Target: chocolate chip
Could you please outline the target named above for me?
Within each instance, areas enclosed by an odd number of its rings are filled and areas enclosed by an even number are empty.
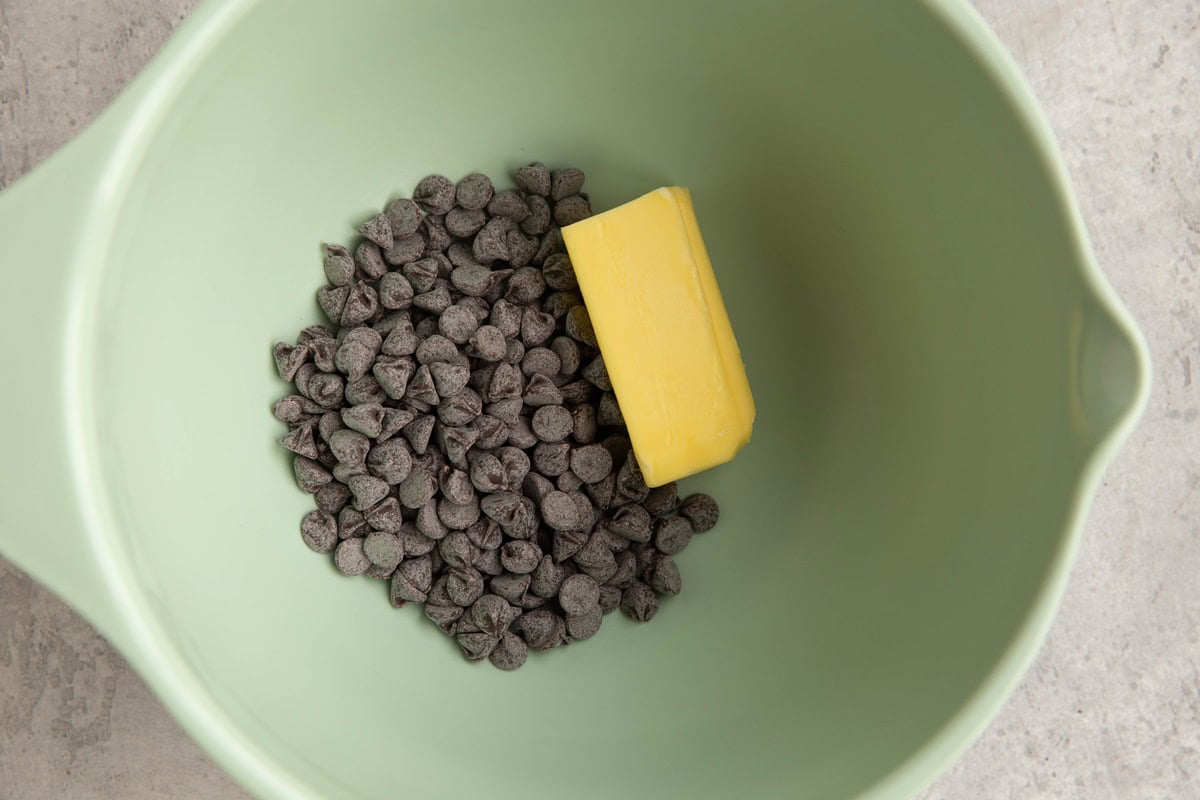
[[[464,609],[452,604],[442,605],[426,604],[424,608],[425,615],[432,621],[445,633],[453,635],[456,627],[456,622],[464,615]]]
[[[513,303],[519,305],[525,305],[536,302],[545,293],[545,283],[540,269],[526,266],[515,270],[509,279],[508,290],[504,298]]]
[[[507,217],[515,222],[522,222],[530,213],[528,205],[520,192],[512,189],[507,189],[495,194],[487,206],[487,213],[493,216]]]
[[[304,424],[296,427],[290,431],[288,435],[279,440],[282,446],[294,453],[312,459],[317,459],[319,456],[313,434],[313,426],[309,424]]]
[[[387,496],[390,489],[387,483],[381,479],[368,475],[355,475],[347,482],[354,498],[353,503],[355,508],[360,511],[364,511],[374,505]]]
[[[490,662],[499,669],[506,671],[513,671],[523,666],[527,659],[528,649],[526,643],[514,633],[506,632],[495,646],[489,656]]]
[[[494,194],[494,187],[490,178],[482,173],[471,173],[460,180],[456,187],[455,198],[458,205],[465,209],[482,209],[486,207]]]
[[[507,351],[507,343],[503,334],[499,329],[491,325],[482,325],[475,330],[468,340],[466,349],[467,355],[491,362],[497,362],[504,358]]]
[[[552,315],[539,311],[534,306],[527,306],[524,311],[522,319],[521,336],[522,341],[527,348],[535,348],[547,342],[555,332],[556,320]],[[559,370],[556,366],[555,373]],[[561,367],[561,361],[557,365]],[[558,360],[555,354],[556,363]]]
[[[452,300],[447,282],[439,279],[436,285],[430,291],[415,295],[412,301],[414,307],[430,312],[435,315],[441,314],[451,306]]]
[[[633,552],[628,550],[621,552],[613,552],[617,563],[617,570],[608,580],[607,584],[622,590],[629,587],[638,576],[637,557]]]
[[[425,240],[426,246],[423,255],[435,258],[440,262],[439,276],[446,277],[449,273],[449,262],[444,252],[451,246],[453,239],[445,227],[443,216],[432,215],[425,217],[418,230]]]
[[[536,445],[532,458],[535,468],[544,475],[554,477],[560,475],[569,468],[570,445],[564,442],[554,443],[542,442]]]
[[[561,367],[561,361],[556,353],[547,348],[534,346],[526,350],[521,362],[521,371],[527,376],[538,374],[544,375],[552,379],[558,375]]]
[[[428,367],[439,401],[439,416],[445,424],[456,425],[465,425],[482,412],[482,400],[476,391],[466,388],[470,378],[469,366],[442,362],[434,362]],[[453,401],[447,407],[458,411],[453,420],[445,417],[442,410],[447,400]]]
[[[501,562],[506,570],[518,574],[527,574],[533,572],[541,561],[542,553],[533,543],[525,541],[511,541],[501,546],[500,551]]]
[[[450,211],[454,207],[456,193],[455,186],[448,178],[440,175],[430,175],[420,181],[414,189],[413,198],[427,213],[444,214]]]
[[[567,335],[579,342],[594,348],[599,347],[591,320],[583,304],[572,308],[565,314],[565,328]]]
[[[420,415],[402,429],[402,434],[409,443],[414,453],[421,454],[426,453],[435,425],[435,418],[431,415]]]
[[[510,220],[500,217],[495,217],[488,221],[476,235],[472,244],[472,255],[479,264],[488,265],[499,260],[507,260],[509,256],[507,241],[507,234],[512,224]]]
[[[352,495],[347,486],[338,481],[332,481],[323,486],[315,493],[314,498],[318,509],[332,515],[340,512],[349,501]]]
[[[384,341],[382,348],[382,353],[391,356],[405,356],[412,355],[420,343],[420,339],[416,334],[411,320],[403,320],[397,322]]]
[[[499,642],[497,638],[485,633],[458,633],[456,638],[467,660],[474,662],[481,661],[489,657]]]
[[[692,538],[693,530],[691,523],[684,516],[675,516],[658,522],[655,533],[654,542],[658,550],[667,555],[675,555],[684,550]]]
[[[373,531],[364,538],[362,547],[363,553],[371,563],[389,572],[395,569],[403,558],[403,548],[398,537],[393,534],[380,531]]]
[[[604,447],[594,444],[588,444],[573,450],[570,454],[570,468],[583,482],[591,484],[602,480],[612,472],[613,464],[611,455]],[[573,416],[573,424],[578,420]]]
[[[401,505],[409,509],[419,509],[430,501],[435,495],[437,488],[436,482],[433,477],[423,470],[412,470],[397,486],[397,498]]]
[[[527,236],[517,229],[511,228],[506,233],[506,245],[508,252],[508,262],[514,269],[529,265],[540,246],[537,237]]]
[[[559,531],[554,534],[552,542],[552,553],[556,562],[561,563],[577,554],[589,541],[588,535],[581,531]]]
[[[348,250],[342,245],[323,243],[324,256],[323,261],[325,274],[329,283],[336,287],[347,286],[353,279],[355,268],[355,263]]]
[[[371,438],[376,438],[382,433],[385,414],[385,408],[378,403],[365,403],[358,405],[341,409],[341,420],[349,428]]]
[[[569,436],[573,428],[573,419],[570,411],[561,406],[544,406],[537,409],[532,416],[531,427],[537,437],[543,442],[560,442]]]
[[[549,203],[546,198],[538,195],[528,195],[526,201],[529,211],[529,215],[519,223],[523,232],[532,236],[541,236],[548,231],[552,222],[552,211]]]
[[[546,165],[540,162],[533,162],[516,170],[513,174],[513,182],[522,190],[533,195],[546,196],[550,195],[552,186],[551,172]]]
[[[679,513],[691,522],[694,532],[701,533],[711,530],[717,523],[719,516],[719,509],[715,500],[709,495],[700,493],[691,495],[682,501],[679,507]]]
[[[405,198],[400,198],[389,202],[384,212],[388,219],[391,227],[391,231],[394,237],[404,237],[416,232],[420,226],[424,215],[415,201]]]
[[[524,400],[527,405],[536,407],[552,405],[560,407],[564,400],[562,391],[553,382],[551,378],[543,374],[536,373],[530,377],[524,393]]]
[[[371,448],[371,442],[365,435],[347,428],[334,431],[329,437],[329,447],[338,461],[347,464],[362,464]]]
[[[426,249],[427,242],[422,233],[419,231],[407,236],[395,239],[390,247],[384,250],[384,259],[390,266],[402,266],[421,258]]]
[[[524,640],[529,647],[536,650],[548,650],[565,644],[565,623],[563,618],[546,609],[537,609],[524,614],[511,624],[510,629]]]
[[[617,572],[617,564],[615,556],[607,546],[604,537],[594,534],[588,541],[572,558],[579,568],[602,584],[606,582]]]
[[[644,508],[651,516],[661,517],[675,512],[679,506],[679,498],[677,492],[677,483],[671,482],[651,489],[643,503]],[[692,524],[695,528],[695,520]]]
[[[380,305],[388,309],[404,309],[411,306],[414,295],[414,290],[410,282],[403,274],[396,272],[389,272],[380,279],[378,294]]]
[[[582,188],[586,177],[582,170],[572,167],[552,171],[550,195],[553,200],[558,201],[570,196],[578,194]]]
[[[502,421],[495,417],[485,414],[480,414],[470,423],[470,427],[478,434],[474,447],[479,450],[490,450],[498,447],[506,443],[508,436],[508,428]]]
[[[349,286],[327,286],[318,290],[317,295],[318,304],[329,320],[335,323],[340,323],[350,291]]]
[[[508,479],[501,461],[494,455],[487,453],[477,455],[471,462],[470,477],[471,484],[482,493],[489,494],[501,491],[508,485]]]
[[[564,404],[572,406],[591,402],[594,389],[587,381],[580,379],[581,380],[572,381],[561,386],[560,389]]]
[[[658,610],[659,603],[657,595],[651,587],[639,581],[634,583],[623,592],[620,607],[629,617],[639,622],[648,622],[655,616]]]
[[[594,442],[598,432],[598,425],[595,408],[591,405],[583,404],[572,409],[572,415],[573,425],[572,436],[577,443],[586,445]],[[600,469],[597,464],[594,470],[589,474],[593,474]],[[608,469],[611,469],[611,456],[610,456]]]
[[[363,575],[372,564],[365,554],[364,549],[364,540],[360,538],[344,539],[337,547],[335,553],[335,565],[339,571],[348,576]]]
[[[411,378],[408,382],[403,398],[411,404],[420,404],[426,407],[435,406],[440,401],[428,364],[421,364],[413,373]]]
[[[508,300],[500,299],[493,304],[490,320],[492,325],[498,329],[507,337],[514,337],[519,334],[523,313],[522,308]]]
[[[628,504],[617,509],[607,526],[610,531],[630,541],[637,542],[649,542],[652,534],[652,522],[650,514],[641,506],[636,504]]]
[[[586,613],[578,615],[568,615],[565,620],[566,630],[568,635],[572,641],[582,641],[590,638],[598,632],[601,626],[603,618],[603,612],[598,603],[593,609]]]
[[[599,604],[602,614],[606,615],[619,608],[622,596],[622,590],[614,585],[606,585],[601,587]]]
[[[590,204],[586,197],[576,194],[554,202],[553,215],[555,223],[561,227],[565,227],[590,217],[592,213]]]
[[[548,526],[557,531],[563,531],[578,530],[583,527],[585,520],[581,518],[577,507],[571,496],[561,491],[550,491],[540,501],[541,512],[543,519]]]
[[[456,344],[466,344],[477,330],[479,323],[475,314],[471,309],[456,305],[448,308],[441,314],[438,324],[439,330],[444,337]]]
[[[456,207],[447,214],[444,221],[446,231],[457,238],[468,238],[475,235],[485,224],[488,219],[487,213],[480,209],[473,209],[469,210],[461,207]]]
[[[483,579],[479,572],[473,568],[454,568],[449,572],[446,582],[446,593],[454,604],[463,607],[468,607],[481,597],[484,591],[484,584]]]
[[[505,572],[500,575],[492,578],[489,584],[491,590],[508,601],[514,603],[519,603],[529,589],[531,581],[531,576],[527,574],[520,574]]]
[[[669,555],[663,554],[653,560],[645,575],[645,579],[648,585],[660,594],[673,595],[678,595],[681,589],[681,577],[678,567],[675,562]]]
[[[320,510],[314,510],[305,515],[301,523],[301,536],[306,545],[315,552],[324,553],[331,552],[338,543],[338,529],[337,522],[333,515]]]
[[[582,615],[598,610],[600,585],[591,577],[581,574],[577,574],[566,578],[562,583],[559,593],[559,602],[564,612],[570,615]]]

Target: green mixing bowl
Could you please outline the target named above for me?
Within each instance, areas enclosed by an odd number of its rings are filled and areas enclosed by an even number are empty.
[[[4,417],[10,421],[0,491],[0,550],[79,609],[121,649],[192,735],[252,791],[269,798],[849,798],[907,798],[950,762],[991,717],[1033,656],[1061,592],[1090,493],[1145,400],[1147,360],[1139,334],[1096,269],[1051,136],[1014,67],[977,17],[961,0],[694,2],[209,0],[95,126],[0,199],[0,259],[5,271]],[[499,173],[530,159],[584,167],[598,209],[668,183],[690,186],[759,403],[755,439],[736,461],[686,483],[721,499],[724,521],[680,557],[686,590],[645,627],[614,616],[593,642],[537,657],[514,675],[466,662],[417,609],[391,610],[381,583],[342,577],[300,543],[297,526],[311,499],[294,489],[270,405],[286,389],[273,374],[269,344],[321,319],[312,296],[322,276],[317,242],[350,239],[355,222],[430,171]]]

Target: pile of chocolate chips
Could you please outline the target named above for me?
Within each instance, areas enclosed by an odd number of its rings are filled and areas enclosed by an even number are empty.
[[[421,180],[410,199],[397,199],[359,228],[363,238],[354,249],[324,245],[327,284],[317,297],[331,324],[304,328],[295,344],[274,345],[278,373],[297,390],[277,403],[273,412],[290,430],[280,443],[294,453],[295,481],[318,505],[301,522],[302,539],[314,551],[332,554],[341,573],[389,580],[392,605],[423,604],[426,616],[458,642],[467,658],[512,671],[525,663],[529,648],[547,650],[594,636],[605,615],[619,608],[638,622],[655,616],[661,595],[677,595],[682,582],[673,556],[717,523],[718,505],[701,493],[680,500],[674,483],[651,489],[643,481],[559,229],[592,214],[582,170],[533,163],[512,174],[516,187],[497,192],[489,177],[475,172],[455,184],[439,174]]]

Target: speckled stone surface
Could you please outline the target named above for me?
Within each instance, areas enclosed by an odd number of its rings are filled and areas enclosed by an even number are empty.
[[[1060,139],[1101,265],[1144,329],[1155,360],[1153,394],[1145,420],[1108,474],[1094,506],[1064,604],[1040,658],[1003,713],[954,768],[920,796],[922,800],[1189,800],[1200,796],[1200,293],[1200,5],[1189,0],[974,0],[1025,70]],[[169,800],[246,797],[181,731],[122,660],[84,621],[18,571],[0,560],[0,800]],[[194,6],[193,0],[0,0],[0,188],[35,166],[98,114]]]

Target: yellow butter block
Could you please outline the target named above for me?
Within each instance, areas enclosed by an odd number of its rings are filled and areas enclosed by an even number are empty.
[[[562,232],[635,453],[648,486],[658,486],[729,461],[750,439],[756,411],[742,359],[698,226],[688,190],[680,187],[660,188],[626,204],[563,228]]]

